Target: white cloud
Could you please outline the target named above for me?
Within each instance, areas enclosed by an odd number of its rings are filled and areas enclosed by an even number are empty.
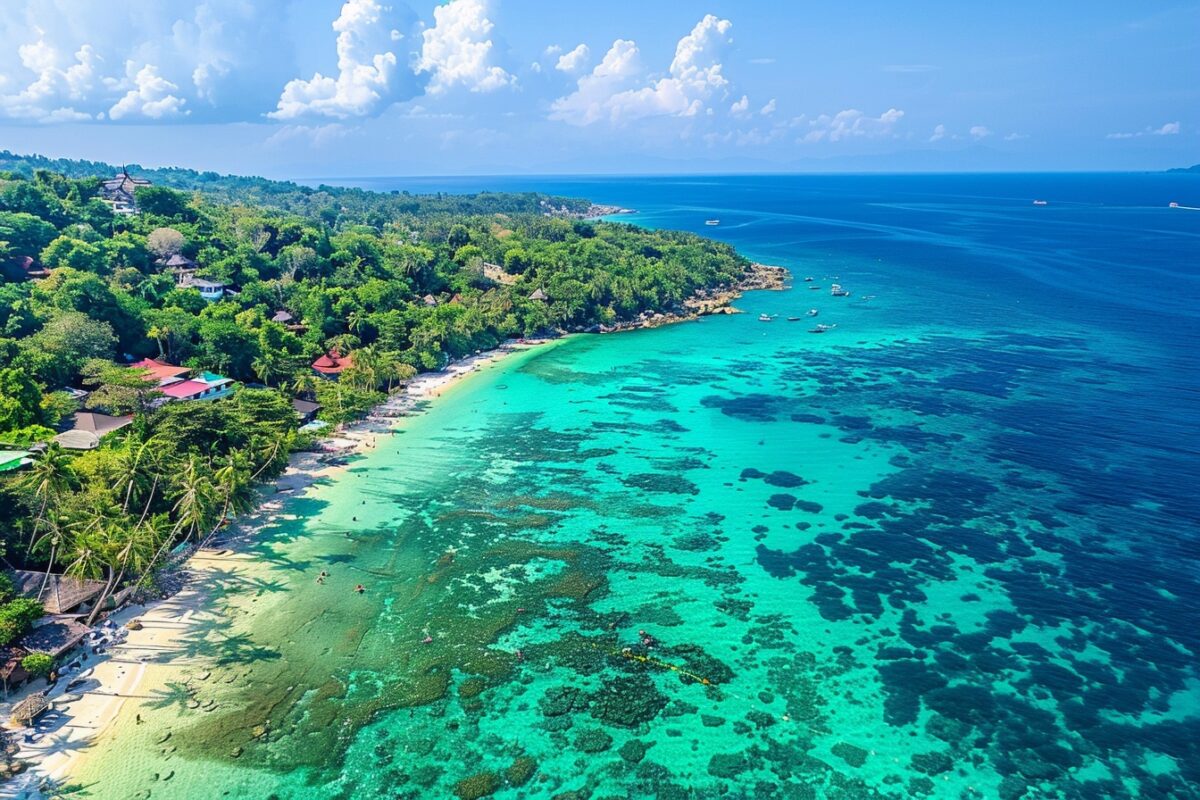
[[[1133,138],[1141,134],[1125,132],[1119,132],[1107,134],[1105,138],[1116,140]]]
[[[939,124],[935,126],[932,134],[929,139],[930,142],[936,142],[942,140],[946,135],[945,124]]]
[[[564,54],[557,60],[556,67],[557,70],[570,73],[576,72],[585,66],[590,56],[590,51],[586,44],[581,44],[569,52]]]
[[[970,127],[969,131],[970,135],[976,140],[980,140],[991,135],[993,133],[986,126],[980,125]]]
[[[332,25],[337,34],[338,74],[336,78],[315,73],[311,80],[293,79],[286,84],[278,100],[277,109],[267,116],[282,120],[290,120],[309,116],[342,119],[366,116],[383,110],[394,95],[393,80],[396,74],[398,61],[394,52],[384,49],[392,42],[392,28],[382,19],[385,9],[375,0],[347,0]]]
[[[1179,134],[1181,130],[1181,126],[1180,122],[1176,121],[1164,124],[1160,128],[1150,131],[1154,135],[1172,135]]]
[[[120,120],[130,117],[142,117],[152,120],[158,120],[175,117],[189,113],[184,110],[186,100],[174,94],[180,89],[178,85],[162,77],[157,66],[147,63],[137,70],[135,62],[129,61],[126,65],[127,76],[132,80],[133,87],[107,111],[111,120]]]
[[[777,107],[776,99],[772,98],[769,102],[764,105],[760,110],[760,114],[764,116],[770,116],[776,111]]]
[[[896,125],[905,114],[902,110],[892,108],[875,118],[868,117],[862,112],[855,109],[848,109],[831,116],[824,114],[812,120],[801,118],[795,121],[799,126],[807,123],[808,131],[802,138],[803,142],[813,143],[827,140],[833,142],[854,138],[874,138],[890,135]]]
[[[42,35],[36,42],[20,45],[17,50],[22,67],[35,75],[34,79],[20,91],[14,94],[0,96],[0,107],[8,117],[45,122],[79,121],[90,119],[92,115],[76,110],[73,106],[76,102],[85,100],[95,82],[99,58],[93,46],[85,44],[75,52],[73,60],[69,60]]]
[[[735,116],[746,116],[749,108],[749,96],[743,95],[741,99],[732,104],[729,111]]]
[[[1029,138],[1027,134],[1023,134],[1015,132],[1012,132],[1007,135],[1004,138],[1005,141],[1014,141],[1023,140]]]
[[[473,92],[487,92],[515,84],[515,77],[492,62],[494,45],[489,37],[494,25],[488,17],[489,7],[487,0],[451,0],[434,10],[435,25],[423,31],[423,45],[417,65],[419,71],[430,73],[432,77],[427,90],[430,94],[440,94],[457,85],[464,86]]]
[[[655,116],[694,117],[709,110],[708,102],[728,85],[721,60],[730,41],[728,35],[733,23],[708,14],[678,42],[667,76],[647,82],[641,75],[638,50],[633,41],[617,39],[594,71],[579,78],[575,92],[557,100],[552,105],[550,118],[576,125],[588,125],[605,119],[614,124]]]
[[[1130,139],[1147,135],[1178,135],[1182,130],[1180,121],[1166,123],[1158,128],[1148,126],[1141,131],[1135,132],[1122,132],[1110,133],[1106,135],[1105,139],[1115,140]]]

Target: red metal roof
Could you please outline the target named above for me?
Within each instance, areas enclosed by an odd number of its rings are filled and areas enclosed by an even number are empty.
[[[191,371],[189,368],[176,366],[163,362],[148,358],[131,365],[131,368],[143,369],[147,371],[151,377],[160,381],[164,381],[186,375]]]
[[[342,357],[336,349],[331,351],[315,360],[312,364],[312,369],[322,374],[337,374],[352,366],[352,353]]]
[[[213,387],[211,385],[202,381],[192,380],[184,380],[160,388],[160,391],[166,396],[178,399],[183,399],[199,395]]]

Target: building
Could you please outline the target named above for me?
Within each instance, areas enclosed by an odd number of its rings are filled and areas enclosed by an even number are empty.
[[[187,274],[181,271],[178,285],[182,288],[194,288],[198,290],[202,298],[210,302],[218,300],[225,294],[226,286],[224,282],[195,277],[191,274]]]
[[[113,416],[92,412],[76,412],[72,418],[72,427],[54,436],[54,440],[66,449],[83,450],[90,450],[98,447],[102,438],[131,424],[132,416]]]
[[[274,322],[286,325],[294,321],[294,318],[292,314],[285,310],[279,310],[271,317],[271,321]]]
[[[314,361],[311,366],[315,373],[323,377],[336,380],[342,372],[353,365],[352,353],[342,357],[336,348],[331,350]]]
[[[0,472],[4,472],[15,470],[32,463],[32,453],[28,451],[0,450]]]
[[[315,418],[321,407],[318,403],[297,398],[291,400],[301,426],[312,422]]]
[[[91,610],[91,605],[103,592],[107,585],[103,581],[83,580],[60,574],[51,573],[48,577],[44,571],[22,570],[14,570],[10,573],[17,595],[40,601],[47,615],[57,615],[73,613],[84,613]],[[26,649],[32,649],[26,644]]]
[[[26,255],[13,258],[13,262],[19,270],[20,269],[25,278],[33,280],[48,277],[50,274],[50,270],[41,265],[37,264],[34,258]]]
[[[216,399],[227,396],[232,392],[233,380],[204,370],[198,377],[170,383],[159,388],[168,401],[175,400],[185,401],[208,400]]]
[[[549,299],[542,289],[539,288],[532,293],[529,297],[530,300],[546,302]]]
[[[160,388],[164,386],[184,380],[191,371],[189,368],[176,366],[159,360],[147,358],[130,365],[130,369],[140,369],[146,372],[148,378],[157,380]]]
[[[422,299],[423,304],[428,307],[436,307],[438,303],[437,299],[431,294],[426,294]]]
[[[114,214],[121,215],[133,215],[138,213],[135,194],[137,188],[150,186],[151,182],[147,180],[130,176],[127,170],[123,168],[121,173],[114,177],[102,182],[99,195],[100,199],[110,206]]]

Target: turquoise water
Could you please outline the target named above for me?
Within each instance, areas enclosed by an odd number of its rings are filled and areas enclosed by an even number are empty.
[[[1169,176],[948,176],[562,181],[543,188],[639,208],[634,223],[699,230],[795,272],[792,290],[751,294],[737,304],[747,313],[620,335],[574,337],[509,359],[452,390],[334,481],[295,501],[261,540],[254,575],[216,575],[214,610],[177,658],[193,682],[156,688],[139,709],[148,724],[127,728],[78,775],[93,797],[481,797],[1194,797],[1200,778],[1200,570],[1196,413],[1200,213],[1166,210],[1168,200],[1199,206],[1200,182]],[[833,329],[811,334],[808,308]],[[853,295],[830,297],[834,275]]]

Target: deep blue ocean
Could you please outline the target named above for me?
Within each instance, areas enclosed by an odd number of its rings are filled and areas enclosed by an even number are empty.
[[[789,290],[746,294],[739,314],[608,336],[575,335],[513,357],[466,380],[329,483],[291,501],[255,544],[254,579],[216,581],[209,624],[187,648],[199,710],[188,710],[168,685],[138,708],[147,724],[129,727],[82,775],[94,796],[340,798],[385,797],[608,798],[1200,798],[1200,210],[1200,179],[1200,175],[779,176],[683,178],[484,178],[346,181],[374,189],[414,191],[540,190],[635,209],[616,221],[699,232],[793,273]],[[343,584],[367,583],[365,596],[312,583],[311,570],[326,563]]]

